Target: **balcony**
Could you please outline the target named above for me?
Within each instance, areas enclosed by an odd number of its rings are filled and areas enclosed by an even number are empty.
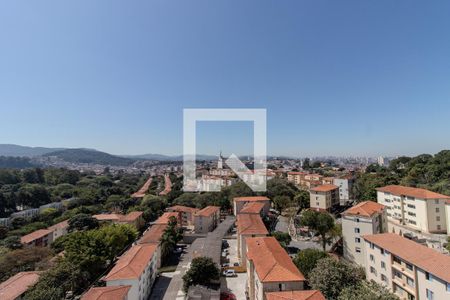
[[[399,278],[394,276],[392,280],[392,282],[396,284],[399,287],[403,289],[406,293],[401,294],[397,293],[395,294],[398,295],[400,299],[406,299],[408,300],[412,298],[408,296],[408,294],[414,297],[413,299],[417,298],[416,297],[416,292],[415,287],[413,287],[407,284],[405,280]]]

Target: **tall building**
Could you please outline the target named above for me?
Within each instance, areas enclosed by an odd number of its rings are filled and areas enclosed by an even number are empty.
[[[385,232],[387,224],[386,220],[385,207],[378,203],[371,201],[366,201],[358,204],[345,211],[342,215],[343,254],[346,259],[359,265],[364,266],[364,250],[362,237],[365,235],[370,235]]]
[[[384,233],[364,236],[365,260],[366,279],[374,281],[386,287],[396,294],[400,299],[411,300],[433,300],[450,299],[450,257],[421,245],[413,241],[392,233]]]
[[[338,186],[332,185],[320,185],[310,189],[310,207],[313,209],[326,211],[330,211],[332,208],[340,205],[339,196],[339,190]]]
[[[339,195],[340,203],[341,205],[345,205],[354,200],[352,190],[354,182],[354,178],[350,175],[346,176],[345,176],[337,178],[333,178],[333,184],[339,187]]]
[[[377,188],[377,199],[378,203],[385,205],[387,209],[387,218],[393,226],[397,224],[420,232],[431,233],[446,233],[447,227],[445,208],[446,203],[450,198],[449,196],[444,195],[427,190],[418,188],[408,187],[397,185],[391,185],[380,188]],[[388,230],[399,232],[393,227]]]
[[[222,152],[220,152],[217,165],[217,169],[223,169],[223,161]]]

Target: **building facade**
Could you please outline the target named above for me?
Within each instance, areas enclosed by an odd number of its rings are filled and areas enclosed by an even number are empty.
[[[339,190],[338,186],[332,185],[321,185],[310,189],[310,208],[318,210],[329,211],[333,208],[340,205],[339,198]]]
[[[250,203],[251,202],[259,202],[264,204],[264,206],[262,210],[263,215],[267,215],[269,211],[271,206],[271,202],[270,199],[264,196],[250,196],[248,197],[237,197],[233,199],[233,205],[234,215],[237,216],[246,204]]]
[[[194,229],[195,233],[207,233],[212,231],[216,228],[220,221],[220,206],[208,206],[198,211],[194,215]]]
[[[343,254],[346,259],[361,266],[364,266],[364,242],[362,237],[365,235],[370,235],[384,232],[387,228],[387,223],[385,211],[385,207],[378,203],[371,201],[366,201],[358,204],[345,211],[342,215]]]
[[[247,255],[246,239],[250,237],[263,237],[268,235],[268,232],[261,218],[258,214],[239,214],[237,217],[237,243],[238,257],[241,265],[246,265],[246,259],[247,261],[246,253]]]

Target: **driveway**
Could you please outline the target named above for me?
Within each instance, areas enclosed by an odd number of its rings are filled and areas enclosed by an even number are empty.
[[[221,292],[228,292],[234,294],[236,297],[236,299],[246,299],[245,292],[247,280],[247,273],[237,273],[237,277],[221,277]],[[226,239],[229,245],[227,258],[231,266],[232,265],[239,261],[237,255],[237,239]]]

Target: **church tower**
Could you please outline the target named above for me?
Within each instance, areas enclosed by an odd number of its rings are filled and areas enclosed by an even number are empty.
[[[217,165],[217,169],[223,169],[223,161],[222,152],[220,151],[219,157]]]

